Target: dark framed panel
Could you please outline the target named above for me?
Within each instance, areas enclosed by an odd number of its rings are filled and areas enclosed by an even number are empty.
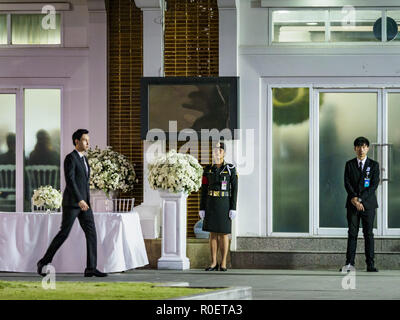
[[[197,134],[197,138],[200,139],[202,129],[216,129],[220,131],[228,129],[231,135],[232,139],[237,139],[235,129],[239,129],[239,77],[143,77],[141,80],[141,138],[145,141],[149,130],[160,129],[165,133],[165,138],[168,140],[170,136],[170,130],[169,121],[176,121],[176,128],[178,133],[185,132],[187,128],[193,133]]]

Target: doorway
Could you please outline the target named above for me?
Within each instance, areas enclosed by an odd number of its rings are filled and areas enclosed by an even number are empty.
[[[381,88],[340,88],[308,86],[280,86],[269,86],[270,101],[267,106],[272,109],[267,123],[271,126],[268,137],[270,155],[269,160],[270,171],[268,185],[268,199],[273,203],[268,207],[269,235],[280,235],[347,236],[347,225],[345,201],[347,195],[344,186],[344,168],[346,161],[355,157],[353,142],[357,136],[366,136],[370,142],[369,157],[380,163],[380,182],[377,192],[379,206],[374,227],[374,234],[380,236],[393,236],[400,235],[400,179],[396,179],[400,174],[400,127],[397,122],[400,117],[400,90]]]

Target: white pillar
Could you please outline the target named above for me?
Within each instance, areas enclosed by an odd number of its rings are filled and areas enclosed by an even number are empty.
[[[218,0],[219,24],[219,76],[238,76],[238,70],[237,66],[238,56],[238,34],[237,30],[238,26],[238,17],[236,5],[236,0]]]
[[[238,76],[238,13],[236,0],[218,0],[219,20],[219,76]],[[237,158],[236,154],[239,145],[237,140],[233,140],[229,147],[231,152],[227,154],[226,160],[231,161]],[[236,250],[236,236],[238,232],[237,225],[238,217],[232,221],[232,233],[231,250]],[[238,202],[237,207],[238,214],[240,215],[240,205]]]
[[[163,33],[161,20],[162,18],[162,14],[159,0],[135,0],[136,6],[142,10],[143,14],[143,75],[148,77],[152,76],[157,77],[163,75],[162,59],[163,55],[162,49]],[[144,180],[143,187],[144,205],[153,205],[160,206],[161,200],[157,191],[152,190],[149,185],[147,179],[148,170],[147,169],[148,162],[147,151],[153,143],[144,140],[143,143],[143,174]]]
[[[159,191],[162,202],[163,228],[162,229],[162,248],[161,257],[158,261],[158,269],[162,269],[185,270],[190,268],[190,262],[186,255],[186,240],[187,200],[187,194],[181,192],[176,194],[164,191]]]
[[[88,30],[88,39],[89,55],[88,59],[89,65],[89,125],[88,129],[91,134],[91,144],[93,147],[97,145],[101,148],[107,147],[107,129],[108,125],[107,118],[107,99],[108,101],[107,88],[107,16],[104,0],[88,0],[89,23]]]

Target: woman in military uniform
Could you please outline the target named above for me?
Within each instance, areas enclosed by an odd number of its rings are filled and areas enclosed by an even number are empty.
[[[213,164],[205,167],[203,172],[200,207],[199,215],[203,220],[203,230],[210,232],[210,247],[212,262],[210,266],[205,269],[207,271],[227,271],[226,263],[229,247],[229,235],[231,232],[231,220],[235,218],[236,214],[237,191],[238,179],[236,169],[234,165],[224,162],[225,146],[223,142],[218,142],[212,150],[213,156]],[[217,252],[219,248],[222,258],[220,265],[218,265],[217,258]]]

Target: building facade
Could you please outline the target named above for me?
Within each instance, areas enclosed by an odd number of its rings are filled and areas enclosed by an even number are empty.
[[[378,191],[379,205],[374,232],[377,238],[395,241],[400,235],[400,185],[397,181],[400,133],[396,122],[399,114],[400,86],[398,61],[400,54],[400,37],[397,33],[400,20],[400,5],[395,1],[348,1],[334,0],[326,2],[294,0],[220,0],[216,2],[218,13],[218,76],[238,76],[240,80],[240,118],[241,138],[229,144],[227,159],[237,164],[239,175],[238,215],[233,224],[231,252],[247,254],[271,247],[270,252],[308,251],[307,244],[295,246],[303,241],[334,238],[338,246],[343,246],[347,233],[343,176],[345,161],[354,157],[353,142],[357,136],[367,136],[371,143],[370,156],[381,163],[381,181]],[[86,127],[91,131],[92,145],[105,146],[129,138],[139,151],[132,152],[121,145],[119,151],[132,154],[140,165],[140,200],[146,205],[159,206],[158,192],[150,189],[146,180],[146,152],[152,143],[139,140],[139,128],[134,135],[127,130],[124,136],[117,136],[119,130],[110,131],[110,79],[117,69],[109,69],[111,39],[106,39],[111,26],[107,20],[106,1],[72,0],[53,4],[61,17],[60,34],[56,44],[17,44],[10,28],[0,38],[0,97],[10,110],[2,132],[1,151],[6,152],[6,133],[13,131],[16,135],[16,166],[23,168],[23,154],[34,145],[23,132],[37,133],[26,124],[42,120],[37,115],[46,113],[37,108],[35,117],[27,119],[28,90],[60,90],[52,99],[59,99],[58,112],[52,115],[60,125],[49,130],[59,130],[60,162],[71,148],[71,134],[77,127]],[[165,56],[165,3],[157,0],[134,0],[135,10],[140,10],[142,41],[138,44],[142,61],[134,76],[162,76],[166,75]],[[0,25],[11,27],[13,20],[11,14],[39,11],[44,1],[2,1],[0,5]],[[22,212],[24,205],[23,169],[17,170],[17,190],[14,210]],[[319,249],[329,251],[329,242],[321,242]],[[114,15],[123,1],[114,2]],[[197,200],[193,200],[192,212],[196,212]],[[15,127],[5,125],[15,119]],[[63,175],[60,167],[61,187],[63,187]],[[382,252],[390,252],[391,248],[382,248]],[[49,94],[43,91],[42,100]],[[340,250],[331,250],[339,256]],[[137,108],[130,113],[137,115]]]

